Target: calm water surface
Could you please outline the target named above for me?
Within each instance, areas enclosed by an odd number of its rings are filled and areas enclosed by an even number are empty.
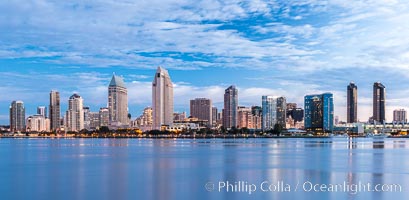
[[[181,139],[177,140],[161,139],[154,140],[146,139],[8,139],[2,138],[0,142],[0,199],[70,199],[137,199],[308,199],[406,199],[409,195],[409,139],[393,139],[377,140],[361,138],[352,140],[344,139],[238,139],[232,140],[213,139],[201,140]],[[357,187],[361,183],[374,185],[392,184],[401,185],[401,191],[375,192],[360,191],[354,192],[341,191],[333,192],[328,191],[324,192],[304,191],[309,189],[309,184],[343,184],[344,182]],[[244,186],[254,184],[257,190],[251,194],[243,188],[233,191],[220,187],[228,182],[234,187],[234,183],[240,183]],[[264,191],[271,183],[273,191]],[[290,186],[290,191],[286,192],[282,186]]]

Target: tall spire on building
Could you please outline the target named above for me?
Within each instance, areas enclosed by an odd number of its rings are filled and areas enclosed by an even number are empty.
[[[109,117],[109,121],[110,125],[117,126],[129,125],[128,118],[128,102],[127,89],[123,80],[123,78],[113,74],[112,78],[109,84],[108,91],[108,101]]]

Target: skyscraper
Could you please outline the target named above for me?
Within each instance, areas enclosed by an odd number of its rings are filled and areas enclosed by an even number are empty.
[[[393,111],[393,121],[396,122],[401,123],[405,123],[407,122],[406,111],[405,109],[397,109]]]
[[[11,132],[16,132],[20,131],[21,132],[25,131],[25,110],[24,103],[21,101],[13,101],[10,106],[10,128]]]
[[[277,118],[277,124],[281,125],[281,127],[286,127],[286,110],[287,106],[286,99],[285,97],[278,97],[277,100],[276,108]]]
[[[109,126],[109,109],[107,108],[100,108],[99,113],[99,126],[101,127],[105,126],[105,127]]]
[[[153,125],[153,129],[160,130],[162,125],[168,126],[172,126],[173,124],[174,101],[173,100],[173,85],[170,78],[168,71],[162,67],[158,67],[152,84],[152,97]]]
[[[264,131],[269,130],[274,128],[274,126],[277,122],[277,99],[272,96],[262,96],[262,130]]]
[[[45,118],[49,117],[47,115],[47,110],[46,106],[40,106],[38,107],[37,108],[37,114],[40,115],[41,115]]]
[[[215,128],[217,125],[217,119],[218,121],[217,117],[218,118],[217,114],[218,116],[218,111],[217,107],[212,107],[212,124]]]
[[[207,120],[208,122],[208,127],[211,127],[213,122],[212,107],[212,102],[210,99],[204,98],[195,98],[197,99],[190,100],[190,114],[191,116],[199,119],[200,120]]]
[[[334,118],[334,114],[333,93],[325,93],[323,94],[313,95],[309,95],[305,96],[304,101],[305,110],[304,125],[307,130],[313,131],[317,133],[331,132],[333,130]]]
[[[347,123],[354,123],[358,121],[357,118],[357,86],[354,84],[356,83],[351,82],[347,87]]]
[[[78,94],[74,94],[69,98],[68,105],[68,109],[66,113],[66,125],[67,131],[70,131],[77,132],[83,129],[84,129],[84,117],[83,104],[83,100]]]
[[[50,92],[50,102],[49,109],[50,127],[51,125],[50,129],[51,131],[55,131],[60,129],[60,95],[58,91],[54,91],[54,90]]]
[[[384,123],[385,119],[385,87],[382,83],[378,82],[375,82],[373,86],[373,120],[377,122],[378,123]]]
[[[109,121],[110,125],[119,126],[127,125],[129,124],[128,119],[128,100],[127,89],[123,80],[120,76],[113,75],[108,88],[108,101],[109,117]]]
[[[229,129],[233,127],[237,127],[237,117],[238,97],[238,91],[234,85],[232,85],[225,90],[224,99],[223,119],[223,126],[227,129]]]
[[[254,123],[253,119],[252,111],[250,107],[239,106],[237,110],[238,114],[237,113],[238,119],[238,123],[237,123],[238,128],[242,128],[255,129],[254,127]]]

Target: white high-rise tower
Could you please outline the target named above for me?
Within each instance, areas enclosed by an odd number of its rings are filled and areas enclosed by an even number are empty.
[[[83,104],[83,100],[78,94],[74,94],[69,98],[68,105],[68,109],[66,113],[66,121],[67,131],[70,131],[77,132],[83,129],[84,129],[84,117]]]
[[[172,126],[173,122],[174,103],[173,100],[173,85],[167,70],[161,67],[158,67],[152,84],[152,98],[153,120],[153,129],[160,130],[162,125]]]

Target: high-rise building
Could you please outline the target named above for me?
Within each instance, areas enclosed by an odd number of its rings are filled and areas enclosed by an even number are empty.
[[[60,120],[60,95],[58,91],[54,91],[54,90],[50,92],[50,99],[49,112],[50,126],[50,130],[53,131],[59,130],[60,128],[61,121]]]
[[[91,112],[89,107],[83,107],[84,119],[84,128],[88,130],[89,130],[91,129],[91,125],[90,127],[91,123],[90,112]]]
[[[120,76],[113,75],[108,88],[108,101],[109,117],[109,121],[110,125],[115,126],[122,126],[127,125],[129,124],[128,117],[128,100],[127,89],[123,80]]]
[[[109,126],[109,109],[107,108],[100,108],[99,113],[99,124],[100,122],[99,126],[102,127],[104,126],[107,127]]]
[[[99,129],[100,125],[99,116],[99,112],[89,112],[88,116],[89,120],[89,125],[88,130],[94,130]]]
[[[44,116],[44,118],[48,118],[47,113],[47,107],[45,106],[41,106],[37,107],[37,114],[40,115]]]
[[[173,121],[182,121],[186,119],[187,117],[187,116],[186,112],[182,112],[180,113],[177,112],[173,113]]]
[[[286,116],[287,112],[286,110],[287,106],[286,99],[285,97],[278,97],[277,99],[276,108],[276,112],[277,124],[281,125],[281,127],[286,127]]]
[[[262,96],[262,130],[264,131],[268,130],[273,129],[275,125],[277,122],[277,99],[272,96]]]
[[[44,117],[44,115],[38,114],[37,115],[29,116],[26,121],[26,128],[27,132],[40,132],[49,131],[50,127],[50,120]]]
[[[69,98],[68,105],[68,109],[66,113],[66,125],[67,131],[71,131],[76,132],[80,131],[85,128],[84,127],[84,118],[83,103],[83,99],[78,94],[74,94]]]
[[[24,103],[21,101],[14,101],[11,103],[10,110],[10,128],[11,132],[21,132],[25,131],[25,110]]]
[[[401,123],[405,123],[407,122],[406,111],[405,109],[397,109],[393,111],[393,121],[396,122]]]
[[[243,128],[254,129],[253,116],[251,111],[252,111],[250,107],[239,106],[237,110],[238,110],[238,115],[237,113],[238,119],[238,128]]]
[[[225,90],[224,99],[223,119],[223,126],[227,129],[229,129],[233,127],[237,127],[237,117],[238,97],[238,91],[234,85],[232,85]]]
[[[152,130],[153,119],[152,114],[152,108],[150,107],[146,107],[141,115],[136,119],[134,123],[135,123],[134,126],[142,130],[143,131],[147,131]]]
[[[307,130],[316,132],[317,133],[331,132],[333,130],[334,118],[334,114],[333,93],[323,93],[325,94],[309,95],[305,96],[304,101],[305,110],[304,125]]]
[[[253,117],[253,123],[254,129],[261,130],[262,128],[262,107],[260,106],[252,106],[251,109]]]
[[[197,99],[190,100],[190,115],[195,118],[197,118],[200,120],[207,120],[208,124],[206,125],[209,127],[211,127],[213,122],[212,116],[213,118],[212,111],[212,102],[210,99],[204,98],[195,98]]]
[[[173,124],[174,100],[173,97],[173,85],[170,78],[168,71],[162,67],[158,67],[152,84],[152,98],[153,120],[153,130],[160,130],[162,125],[168,126],[172,126]]]
[[[385,99],[386,101],[385,94],[385,87],[382,83],[378,82],[375,82],[373,86],[373,120],[377,122],[375,123],[384,123],[385,121]]]
[[[218,115],[218,111],[217,107],[212,107],[212,124],[215,128],[217,125]]]
[[[357,85],[356,87],[355,83],[351,82],[347,87],[347,123],[354,123],[358,121],[357,118],[357,94]]]

